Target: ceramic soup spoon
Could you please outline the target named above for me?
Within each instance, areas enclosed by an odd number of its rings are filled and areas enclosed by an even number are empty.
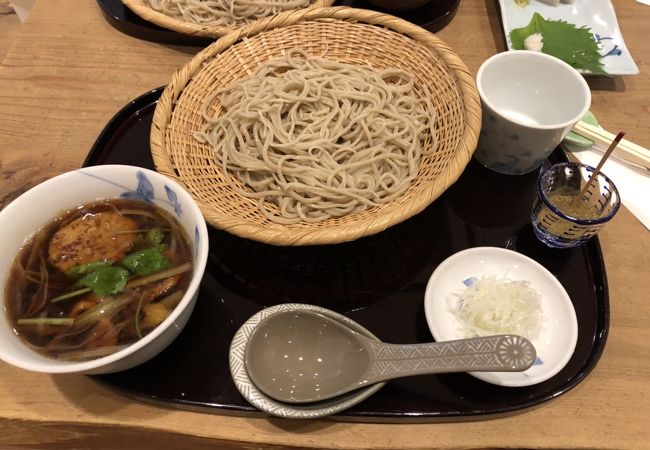
[[[279,311],[260,322],[250,335],[245,351],[245,366],[251,380],[260,391],[277,400],[288,403],[305,403],[329,399],[373,383],[414,375],[476,371],[522,371],[528,369],[535,361],[536,351],[533,345],[524,337],[512,335],[481,337],[435,343],[404,345],[387,344],[363,336],[337,321],[316,312],[302,311]]]

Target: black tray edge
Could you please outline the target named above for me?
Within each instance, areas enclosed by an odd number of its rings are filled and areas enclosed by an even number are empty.
[[[164,90],[166,86],[160,86],[144,93],[129,102],[123,107],[112,117],[99,134],[82,164],[82,167],[95,166],[99,158],[103,148],[113,139],[117,131],[122,125],[125,116],[129,117],[146,106],[156,102]]]

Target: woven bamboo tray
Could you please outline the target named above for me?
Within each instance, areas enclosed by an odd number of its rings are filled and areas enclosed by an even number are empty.
[[[419,213],[437,198],[460,176],[475,150],[481,125],[480,103],[474,79],[465,65],[447,45],[426,30],[395,17],[375,12],[344,7],[303,11],[292,11],[252,23],[221,38],[197,55],[185,66],[176,72],[161,96],[154,115],[150,142],[153,159],[158,171],[173,178],[186,187],[197,201],[208,223],[238,236],[276,245],[307,245],[345,242],[382,231]],[[269,221],[258,209],[256,201],[239,195],[230,188],[231,180],[222,173],[212,154],[212,148],[196,141],[191,133],[203,124],[200,108],[209,93],[236,80],[248,77],[261,64],[298,45],[309,53],[348,63],[368,63],[379,68],[402,68],[414,74],[417,93],[429,92],[436,114],[438,149],[432,154],[422,158],[416,180],[403,195],[391,202],[362,212],[320,222],[282,225]],[[423,144],[431,145],[430,139]]]
[[[145,0],[122,0],[122,3],[132,11],[143,19],[164,28],[188,35],[206,37],[212,37],[217,38],[235,30],[238,27],[228,26],[200,25],[173,18],[151,8]],[[307,9],[331,6],[335,0],[317,0]]]

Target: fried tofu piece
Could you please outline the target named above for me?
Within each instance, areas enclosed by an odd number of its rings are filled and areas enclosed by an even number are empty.
[[[148,303],[159,297],[168,293],[174,288],[181,278],[182,275],[176,275],[167,278],[163,280],[147,286],[143,291],[144,296],[143,301],[144,303]]]
[[[161,323],[168,317],[171,311],[164,305],[160,303],[150,303],[143,307],[144,316],[142,321],[140,325],[142,329],[149,329],[157,327]]]
[[[76,302],[71,309],[67,317],[75,318],[90,309],[98,305],[100,299],[93,293],[85,296]]]
[[[48,251],[48,259],[56,267],[64,272],[76,266],[96,261],[109,260],[117,261],[122,259],[132,248],[136,235],[137,226],[136,222],[128,217],[112,211],[93,213],[74,220],[60,228],[51,239]]]
[[[86,345],[87,349],[102,347],[109,347],[116,346],[118,343],[119,334],[111,321],[106,318],[100,318],[95,323],[90,333],[91,333]]]

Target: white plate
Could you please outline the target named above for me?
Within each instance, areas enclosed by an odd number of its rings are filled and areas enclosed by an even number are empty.
[[[586,26],[600,39],[602,59],[605,71],[611,75],[638,75],[639,70],[626,46],[618,24],[614,8],[609,0],[576,0],[574,4],[561,3],[554,7],[537,0],[530,0],[530,4],[525,7],[518,7],[513,0],[499,0],[503,27],[508,49],[512,50],[509,34],[511,30],[527,26],[536,11],[546,19],[556,20],[561,19],[579,27]]]
[[[280,304],[265,309],[255,314],[246,321],[234,335],[230,348],[229,359],[230,371],[234,382],[238,390],[247,401],[262,411],[278,417],[304,419],[311,419],[331,415],[352,407],[381,389],[386,383],[379,383],[327,400],[305,404],[287,404],[268,397],[256,388],[245,369],[244,360],[245,347],[252,332],[261,320],[275,313],[283,311],[308,310],[315,311],[345,324],[360,333],[376,340],[380,340],[360,325],[347,317],[330,310],[312,305],[304,304]]]
[[[572,303],[564,288],[550,272],[537,262],[523,255],[513,251],[494,247],[476,247],[459,252],[449,257],[438,266],[430,278],[425,293],[425,313],[428,325],[436,341],[452,340],[462,338],[460,322],[453,313],[452,308],[456,301],[454,294],[461,292],[467,287],[463,282],[472,277],[479,278],[494,275],[499,277],[504,276],[512,280],[527,280],[540,295],[544,321],[542,329],[537,337],[531,340],[537,351],[537,360],[531,368],[523,372],[471,372],[473,376],[484,381],[501,386],[526,386],[536,384],[548,379],[556,374],[566,365],[574,351],[577,340],[578,329],[575,311]]]

